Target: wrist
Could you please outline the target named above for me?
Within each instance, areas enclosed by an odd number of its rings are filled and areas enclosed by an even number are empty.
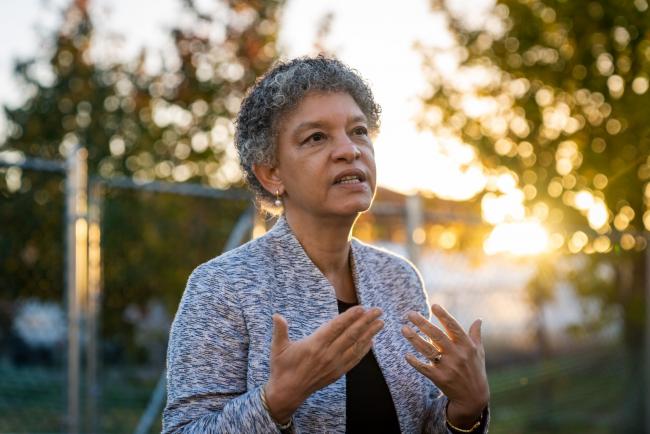
[[[473,432],[473,430],[477,428],[481,421],[483,416],[483,412],[487,404],[483,406],[479,409],[473,406],[469,407],[462,406],[450,401],[447,405],[446,410],[446,421],[454,428],[462,430],[471,430],[467,432]]]
[[[290,421],[293,414],[300,404],[294,402],[282,393],[282,390],[275,387],[269,382],[262,386],[262,392],[265,403],[271,417],[278,425],[285,425]]]

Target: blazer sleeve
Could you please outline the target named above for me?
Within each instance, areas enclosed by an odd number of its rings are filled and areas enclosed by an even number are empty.
[[[457,432],[449,428],[446,423],[446,407],[449,399],[440,391],[436,385],[427,378],[423,376],[423,381],[426,381],[428,385],[428,404],[422,431],[426,434],[457,434]],[[409,286],[415,289],[417,293],[413,295],[413,300],[417,300],[418,309],[424,317],[431,321],[433,320],[429,302],[421,275],[413,265],[409,263],[409,267],[414,285]],[[489,423],[489,409],[486,407],[482,416],[482,424],[475,434],[487,434]]]
[[[225,274],[220,272],[214,264],[207,263],[198,267],[190,276],[171,329],[167,359],[167,403],[163,413],[163,434],[178,433],[240,433],[245,432],[280,433],[274,422],[262,404],[259,387],[247,391],[248,337],[244,318],[237,301],[235,288],[225,289]]]

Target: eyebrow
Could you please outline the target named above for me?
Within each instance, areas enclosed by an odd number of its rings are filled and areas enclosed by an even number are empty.
[[[302,131],[314,128],[315,129],[327,127],[327,123],[322,122],[318,121],[307,121],[299,124],[295,129],[293,133],[294,137],[299,135]],[[367,123],[368,121],[365,115],[357,115],[348,119],[347,123],[353,123],[362,122]]]

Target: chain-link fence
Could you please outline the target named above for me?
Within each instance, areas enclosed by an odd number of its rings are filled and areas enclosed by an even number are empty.
[[[60,170],[48,171],[23,171],[18,167],[3,170],[7,178],[19,178],[19,184],[8,182],[10,188],[15,188],[14,193],[0,198],[0,262],[2,269],[0,273],[0,372],[0,432],[44,432],[62,429],[65,413],[65,349],[66,327],[64,300],[64,196],[63,192],[64,178]]]
[[[253,216],[248,195],[239,191],[221,192],[193,185],[146,184],[141,186],[125,179],[113,182],[90,180],[87,227],[76,222],[76,236],[88,244],[76,254],[76,262],[85,262],[87,268],[79,267],[72,277],[65,272],[70,261],[66,255],[71,243],[66,244],[66,170],[47,173],[22,163],[19,188],[1,199],[2,292],[0,301],[0,432],[134,432],[138,426],[145,432],[160,432],[159,406],[152,409],[156,417],[149,421],[141,420],[157,388],[164,391],[163,375],[168,330],[188,275],[196,265],[211,258],[245,238]],[[77,293],[80,314],[77,323],[71,321],[69,296],[66,286],[68,279],[87,291]],[[70,329],[78,326],[78,364],[71,375]],[[99,281],[94,308],[91,303],[93,277]],[[101,267],[94,269],[92,261],[100,262]],[[101,243],[101,248],[93,250],[93,243]],[[97,216],[91,217],[93,205]]]

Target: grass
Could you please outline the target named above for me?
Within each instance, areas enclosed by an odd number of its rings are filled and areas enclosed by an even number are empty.
[[[0,365],[0,433],[54,433],[65,432],[65,409],[66,405],[65,384],[65,374],[61,368],[25,367],[20,368],[9,365]],[[101,381],[102,393],[98,411],[101,417],[93,423],[94,429],[84,429],[85,432],[96,431],[103,433],[124,433],[133,432],[146,406],[157,379],[150,375],[146,376],[134,370],[117,370],[111,369],[103,371]],[[159,433],[162,426],[158,423],[153,426],[151,432]],[[82,400],[82,412],[84,403]]]
[[[63,373],[59,370],[54,371],[50,369],[38,367],[22,368],[14,368],[9,365],[1,365],[0,370],[0,432],[4,433],[13,432],[57,432],[62,429],[64,422],[63,418],[65,397]]]
[[[618,416],[622,409],[624,394],[622,376],[625,361],[620,351],[600,350],[553,357],[549,360],[495,370],[489,373],[492,400],[491,405],[492,415],[491,432],[513,434],[523,433],[530,434],[557,434],[582,432],[596,434],[617,433],[616,425]]]
[[[547,434],[581,433],[602,434],[617,433],[616,420],[622,408],[624,359],[617,350],[606,349],[579,352],[553,357],[545,361],[530,362],[489,370],[492,397],[491,408],[491,433],[504,434]],[[0,433],[45,433],[64,432],[65,396],[65,378],[62,369],[31,367],[18,368],[0,364]],[[156,384],[155,375],[147,375],[135,370],[104,369],[101,373],[102,392],[99,412],[101,416],[96,425],[99,433],[132,433]],[[159,433],[161,428],[159,420],[150,432]]]

